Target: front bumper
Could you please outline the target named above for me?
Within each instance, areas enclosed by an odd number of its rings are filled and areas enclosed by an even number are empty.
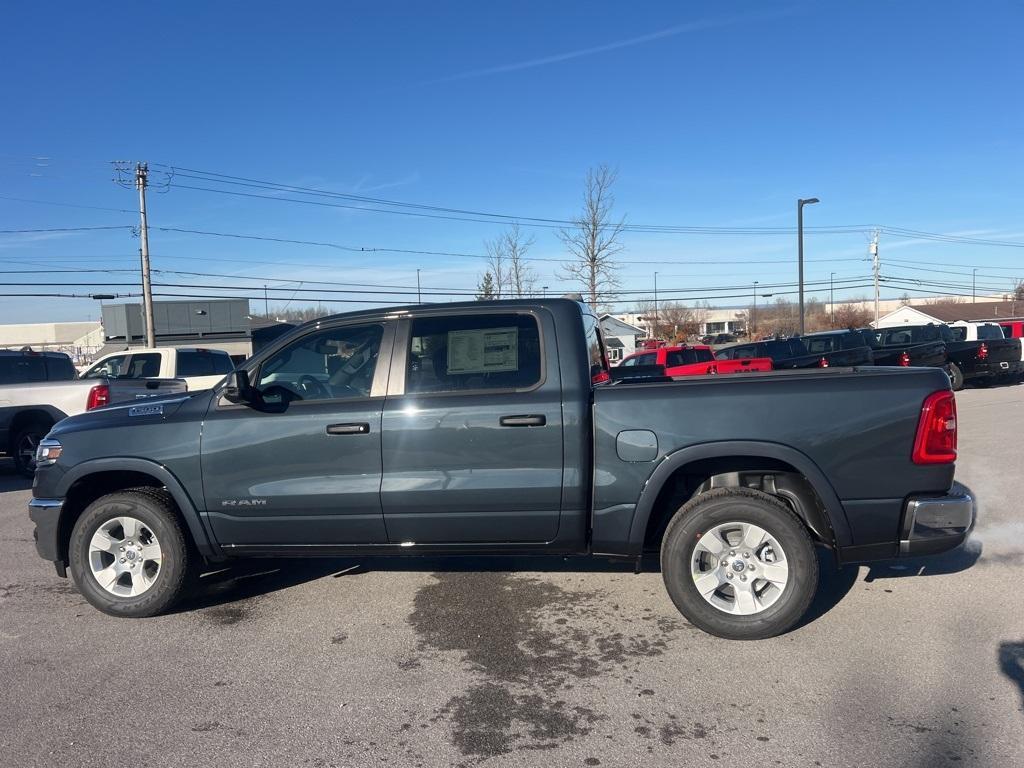
[[[946,496],[937,497],[911,498],[906,504],[900,542],[900,555],[924,555],[941,553],[954,548],[963,543],[974,526],[976,518],[976,507],[974,498],[962,486],[956,485]]]
[[[29,503],[29,516],[35,527],[33,534],[38,554],[44,559],[54,562],[59,575],[66,576],[66,564],[61,555],[59,528],[61,513],[64,501],[60,499],[32,498]]]

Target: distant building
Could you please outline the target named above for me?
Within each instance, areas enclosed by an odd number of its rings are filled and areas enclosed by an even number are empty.
[[[603,314],[600,319],[602,333],[610,362],[615,364],[635,352],[638,339],[647,336],[647,331],[643,328],[629,323],[609,314]]]
[[[65,322],[0,325],[0,348],[15,349],[29,347],[36,350],[45,350],[63,352],[71,356],[76,363],[88,361],[104,344],[103,326],[97,321]]]
[[[932,323],[946,323],[959,321],[978,322],[995,322],[1012,319],[1017,320],[1024,319],[1024,301],[1011,300],[1005,301],[946,303],[927,305],[902,306],[880,317],[877,323],[871,323],[876,327],[895,327],[905,325],[916,325]]]
[[[157,347],[197,346],[226,351],[235,358],[252,355],[252,324],[248,299],[211,299],[207,300],[154,301],[154,334]],[[145,345],[145,327],[142,304],[107,304],[103,308],[103,327],[105,335],[104,353]]]

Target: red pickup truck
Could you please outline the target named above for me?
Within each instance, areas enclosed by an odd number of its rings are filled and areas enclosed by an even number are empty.
[[[744,358],[732,360],[718,359],[708,345],[683,345],[681,346],[667,346],[634,354],[625,358],[620,365],[624,367],[657,365],[664,367],[666,376],[683,376],[772,371],[774,366],[771,358]]]

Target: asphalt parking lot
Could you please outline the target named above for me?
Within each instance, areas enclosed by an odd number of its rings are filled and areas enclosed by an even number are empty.
[[[13,766],[141,765],[294,766],[540,765],[547,766],[705,765],[862,766],[1014,765],[1024,753],[1024,460],[1024,385],[959,393],[961,454],[956,478],[980,497],[978,532],[964,548],[937,558],[828,572],[809,621],[784,637],[750,644],[717,640],[687,626],[666,597],[655,564],[638,576],[629,567],[584,559],[264,561],[205,576],[201,592],[172,615],[146,620],[116,620],[96,612],[35,553],[27,514],[28,484],[0,465],[0,763]]]

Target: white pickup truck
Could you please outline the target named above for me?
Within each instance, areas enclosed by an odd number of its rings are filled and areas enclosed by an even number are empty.
[[[0,386],[0,454],[6,454],[13,459],[16,471],[30,478],[35,471],[35,452],[39,443],[56,423],[67,417],[109,404],[140,401],[155,396],[187,391],[185,381],[170,379],[122,379],[96,377],[89,379],[19,383]]]
[[[234,369],[234,365],[228,353],[220,350],[201,348],[169,348],[138,348],[107,354],[95,362],[80,375],[82,379],[108,378],[115,379],[184,379],[190,392],[212,388]]]

